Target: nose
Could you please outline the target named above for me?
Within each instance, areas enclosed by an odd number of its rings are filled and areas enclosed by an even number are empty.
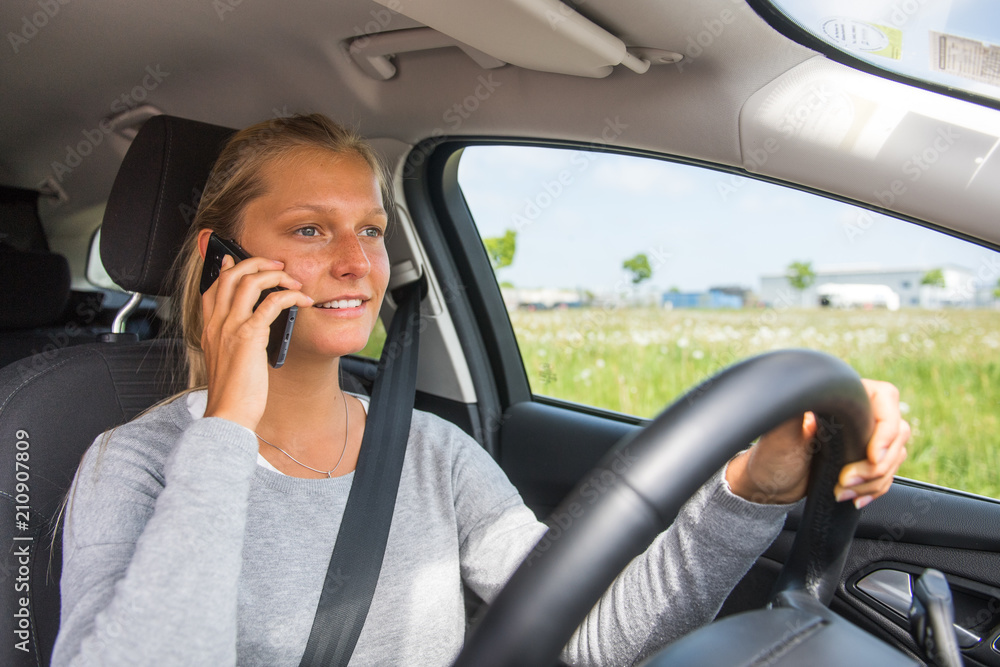
[[[355,233],[345,233],[340,235],[332,245],[332,259],[330,269],[332,274],[337,278],[356,279],[363,277],[370,272],[371,264],[361,240]]]

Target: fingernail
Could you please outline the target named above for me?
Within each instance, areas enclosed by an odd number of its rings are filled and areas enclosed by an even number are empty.
[[[853,499],[857,498],[857,493],[852,490],[842,490],[836,497],[837,502],[842,502]]]
[[[860,510],[867,506],[867,505],[873,501],[873,496],[867,495],[859,498],[855,499],[854,504],[857,509]]]
[[[888,452],[888,447],[885,447],[878,452],[876,460],[876,463],[880,463],[884,459]]]
[[[855,486],[862,483],[864,479],[857,475],[851,475],[843,482],[843,486],[848,487]]]

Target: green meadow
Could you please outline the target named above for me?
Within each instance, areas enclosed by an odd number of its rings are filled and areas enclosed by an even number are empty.
[[[864,377],[890,381],[899,388],[906,418],[914,431],[901,475],[1000,499],[1000,311],[951,310],[857,311],[829,310],[688,310],[583,308],[579,309],[510,313],[533,392],[644,417],[653,417],[689,389],[734,362],[772,349],[807,348],[825,351],[849,362]]]
[[[807,348],[825,351],[847,361],[864,377],[890,381],[899,388],[905,416],[913,430],[908,456],[900,475],[1000,499],[1000,310],[903,310],[899,312],[819,309],[667,310],[656,308],[584,308],[542,311],[517,311],[510,313],[533,393],[651,418],[698,383],[736,361],[774,349]],[[378,330],[368,353],[377,353],[383,333]]]

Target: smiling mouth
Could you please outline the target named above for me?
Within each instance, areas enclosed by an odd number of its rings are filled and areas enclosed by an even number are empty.
[[[363,299],[346,299],[342,300],[335,300],[321,304],[317,304],[313,307],[328,309],[343,309],[360,307],[363,303]]]

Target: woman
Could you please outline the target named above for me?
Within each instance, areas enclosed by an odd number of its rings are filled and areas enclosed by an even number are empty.
[[[340,390],[339,357],[362,349],[375,323],[390,273],[383,237],[390,219],[388,181],[368,145],[320,115],[269,121],[244,130],[231,140],[215,165],[181,259],[179,302],[189,362],[192,391],[113,431],[88,451],[76,476],[65,527],[61,628],[52,664],[226,664],[297,665],[305,647],[356,464],[366,420],[366,402]],[[486,452],[457,428],[427,413],[415,412],[381,576],[352,664],[448,665],[460,648],[465,630],[461,582],[489,601],[545,531]],[[816,427],[808,414],[776,429],[731,462],[689,501],[675,523],[623,572],[574,635],[562,657],[579,664],[627,664],[713,618],[726,595],[778,533],[789,505],[805,494],[809,439]],[[836,493],[861,506],[885,492],[905,454],[908,426],[900,419],[895,389],[883,383],[867,382],[877,421],[867,460],[844,467]],[[237,240],[253,257],[236,265],[228,258],[216,283],[200,298],[197,283],[211,232]],[[270,323],[282,309],[300,307],[284,368],[271,369],[265,359]],[[262,290],[277,286],[288,288],[270,295],[253,311]]]

